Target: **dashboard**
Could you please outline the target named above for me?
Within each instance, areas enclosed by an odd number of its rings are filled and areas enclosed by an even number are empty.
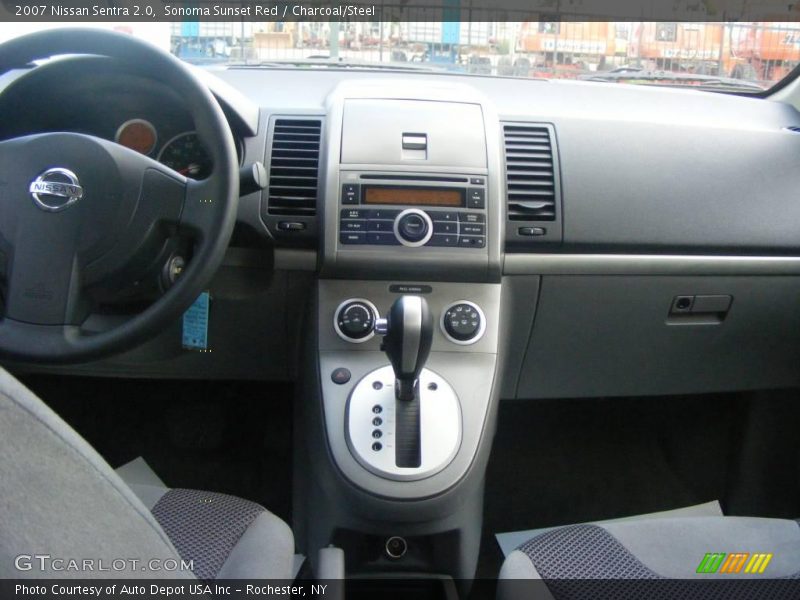
[[[210,327],[216,346],[213,355],[185,354],[173,332],[125,356],[84,367],[90,372],[160,376],[290,379],[296,376],[304,310],[320,281],[352,282],[349,296],[326,298],[331,310],[324,320],[333,349],[374,350],[374,341],[354,345],[336,333],[335,310],[348,298],[377,304],[390,293],[444,285],[501,285],[502,292],[489,309],[468,295],[441,300],[441,309],[463,300],[491,316],[494,339],[502,340],[502,397],[521,398],[689,393],[798,385],[800,278],[800,133],[800,114],[790,105],[768,100],[689,90],[578,82],[529,80],[436,73],[374,72],[362,70],[218,67],[202,72],[228,116],[244,170],[262,162],[268,176],[266,188],[241,197],[237,234],[213,290],[217,314]],[[201,164],[187,113],[168,86],[131,66],[107,65],[88,76],[77,58],[13,82],[0,83],[29,101],[3,105],[0,138],[58,128],[116,139],[124,123],[135,123],[131,144],[180,171]],[[362,282],[380,282],[380,294],[361,292]],[[259,330],[282,331],[283,337],[257,335]],[[54,80],[65,93],[53,97]]]

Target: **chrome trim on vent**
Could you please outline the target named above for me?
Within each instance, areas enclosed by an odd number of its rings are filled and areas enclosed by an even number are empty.
[[[505,254],[503,275],[774,275],[800,275],[800,257],[684,255],[561,254]]]

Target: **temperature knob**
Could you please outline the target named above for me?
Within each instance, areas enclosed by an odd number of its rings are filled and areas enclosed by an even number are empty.
[[[366,341],[374,335],[375,324],[378,314],[376,307],[370,301],[363,299],[350,299],[339,305],[334,317],[334,328],[339,336],[348,342],[359,343]]]
[[[443,312],[441,320],[441,328],[443,333],[451,342],[461,345],[468,345],[476,342],[483,336],[486,326],[486,319],[480,307],[470,301],[460,301],[447,306]]]

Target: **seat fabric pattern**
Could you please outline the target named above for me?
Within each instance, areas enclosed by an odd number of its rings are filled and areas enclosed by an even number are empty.
[[[698,580],[665,578],[650,569],[640,561],[612,535],[602,527],[589,524],[580,524],[552,530],[533,538],[517,549],[528,556],[555,600],[589,599],[646,598],[650,600],[671,600],[675,598],[705,600],[794,599],[798,597],[800,571],[787,577],[761,580]]]
[[[152,514],[170,538],[181,557],[187,561],[193,561],[193,572],[200,580],[214,580],[234,547],[251,524],[265,509],[256,503],[226,494],[185,489],[172,489],[160,498],[152,510]]]

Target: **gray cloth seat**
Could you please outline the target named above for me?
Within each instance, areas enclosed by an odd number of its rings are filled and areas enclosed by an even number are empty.
[[[796,598],[800,592],[800,526],[791,520],[739,517],[685,517],[681,518],[659,518],[575,525],[553,529],[536,536],[509,554],[501,569],[498,596],[504,599],[535,596],[545,598],[611,598],[633,594],[638,597],[658,598],[699,597],[706,599],[739,597]],[[772,554],[763,573],[745,573],[755,554]],[[697,572],[707,554],[723,554],[713,572]],[[520,586],[519,580],[544,580],[535,586]],[[748,554],[735,560],[732,554]],[[727,558],[733,562],[723,569]]]
[[[0,368],[0,519],[0,578],[109,578],[292,579],[294,542],[290,527],[256,503],[223,494],[168,488],[158,480],[138,481],[131,471],[115,472],[75,431],[6,371]]]

